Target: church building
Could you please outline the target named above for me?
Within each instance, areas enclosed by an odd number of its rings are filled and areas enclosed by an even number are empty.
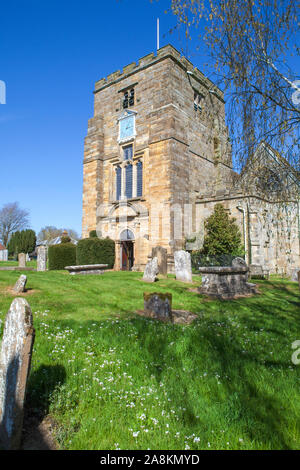
[[[225,121],[225,106],[223,92],[217,87],[173,47],[168,45],[152,53],[96,82],[94,93],[94,115],[89,121],[84,153],[83,170],[83,204],[82,237],[89,237],[89,232],[96,229],[99,236],[112,238],[116,243],[115,270],[143,270],[154,247],[161,246],[167,250],[169,272],[173,272],[173,252],[179,249],[194,250],[202,247],[204,235],[204,220],[211,214],[216,203],[222,203],[239,225],[242,234],[247,263],[264,265],[273,273],[289,273],[292,269],[300,266],[299,249],[299,180],[292,170],[287,170],[286,179],[292,182],[293,190],[288,203],[283,204],[261,186],[253,168],[238,174],[233,170],[229,136]],[[263,142],[256,152],[256,160],[269,169],[282,164],[279,157],[273,149]]]

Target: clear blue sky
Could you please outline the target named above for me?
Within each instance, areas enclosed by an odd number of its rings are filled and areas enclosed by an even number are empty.
[[[160,18],[161,46],[170,43],[179,49],[185,46],[177,34],[167,33],[176,23],[176,18],[171,14],[163,13],[170,6],[170,0],[108,0],[61,1],[53,0],[19,0],[12,2],[1,2],[0,50],[0,80],[5,81],[7,89],[6,104],[0,104],[0,155],[1,159],[0,198],[0,207],[9,202],[19,202],[21,207],[30,211],[31,227],[37,232],[45,225],[73,228],[81,234],[82,198],[82,167],[84,138],[87,131],[87,121],[93,114],[93,90],[95,81],[145,55],[156,50],[156,17]]]

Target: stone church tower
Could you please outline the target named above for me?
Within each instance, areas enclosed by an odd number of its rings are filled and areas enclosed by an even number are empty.
[[[89,120],[84,155],[83,208],[82,237],[88,237],[91,230],[97,229],[98,235],[114,239],[116,243],[116,260],[115,269],[128,269],[143,270],[153,247],[162,246],[168,251],[169,271],[172,272],[173,254],[176,249],[188,249],[187,240],[195,240],[190,249],[200,248],[203,238],[204,218],[208,216],[216,202],[223,202],[232,216],[236,217],[244,237],[248,262],[255,261],[250,259],[251,246],[251,227],[246,225],[245,207],[249,208],[247,196],[239,191],[233,195],[237,175],[232,169],[231,153],[225,119],[224,94],[170,44],[156,51],[158,55],[150,54],[97,82],[94,91],[94,117]],[[298,251],[292,264],[299,264],[299,238]],[[263,245],[264,265],[267,261],[268,255]]]

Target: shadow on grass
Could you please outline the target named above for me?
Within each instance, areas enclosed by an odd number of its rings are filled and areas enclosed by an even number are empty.
[[[274,393],[268,393],[263,389],[269,388],[267,381],[268,377],[254,377],[255,367],[262,371],[262,365],[265,369],[284,368],[290,367],[290,363],[286,363],[279,361],[261,361],[254,355],[248,354],[245,358],[243,349],[239,344],[239,338],[234,338],[230,342],[223,334],[220,338],[212,331],[207,331],[207,340],[213,347],[215,354],[215,361],[220,364],[221,375],[229,377],[230,380],[222,382],[226,389],[226,394],[228,401],[228,406],[229,416],[238,421],[242,419],[247,426],[246,433],[251,440],[260,441],[269,447],[280,449],[290,449],[291,447],[284,432],[288,427],[288,419],[286,415],[286,407],[281,399]],[[221,396],[215,399],[221,399]]]
[[[223,416],[229,427],[243,429],[249,440],[259,443],[265,448],[282,449],[291,449],[293,444],[287,430],[291,427],[290,418],[297,423],[292,404],[278,392],[275,380],[272,376],[275,369],[284,372],[291,366],[291,362],[283,360],[268,360],[270,344],[269,339],[285,347],[288,341],[285,330],[292,334],[296,333],[299,323],[299,315],[293,306],[299,297],[297,293],[283,287],[271,298],[256,297],[230,302],[218,302],[219,310],[215,315],[208,308],[205,317],[198,320],[196,324],[183,328],[172,325],[157,327],[157,337],[153,333],[153,321],[137,321],[135,325],[138,331],[141,353],[147,360],[149,375],[154,375],[158,384],[166,379],[171,364],[173,371],[174,388],[169,388],[168,393],[173,407],[185,409],[182,419],[192,428],[195,423],[206,429],[211,425],[206,419],[196,419],[194,390],[202,391],[197,378],[197,372],[189,378],[184,370],[186,362],[183,355],[187,354],[194,362],[195,368],[199,370],[200,375],[204,365],[212,371],[219,373],[222,381],[222,387],[212,387],[210,398],[212,405],[221,404]],[[181,334],[186,336],[187,343],[180,353],[169,349],[170,338],[181,340]],[[241,329],[232,325],[232,315],[235,315],[234,320],[241,323]],[[245,341],[253,341],[245,355]],[[254,339],[253,335],[260,331],[259,324],[263,335]],[[238,307],[244,307],[240,317]]]

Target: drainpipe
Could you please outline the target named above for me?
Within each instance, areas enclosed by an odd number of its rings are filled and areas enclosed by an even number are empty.
[[[244,242],[245,256],[247,251],[246,246],[246,238],[247,240],[246,233],[246,222],[245,209],[243,207],[237,206],[237,209],[241,212],[243,213],[243,228],[244,238]]]

